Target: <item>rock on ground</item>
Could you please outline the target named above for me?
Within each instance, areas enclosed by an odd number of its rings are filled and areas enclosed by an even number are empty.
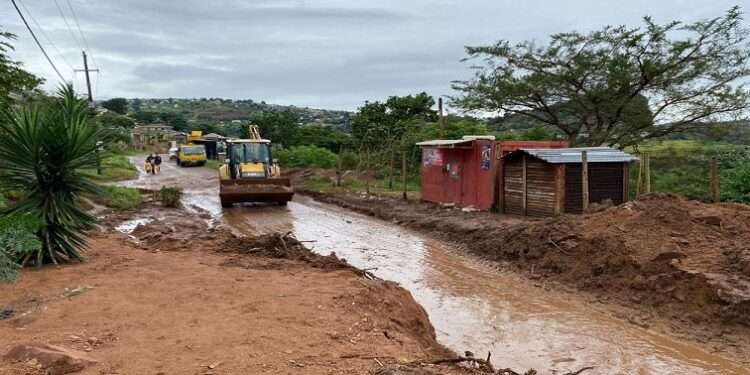
[[[6,359],[13,361],[33,361],[39,364],[42,368],[47,370],[44,374],[51,375],[60,375],[78,372],[84,370],[97,362],[88,358],[84,353],[60,347],[42,343],[26,343],[14,346],[5,356]]]

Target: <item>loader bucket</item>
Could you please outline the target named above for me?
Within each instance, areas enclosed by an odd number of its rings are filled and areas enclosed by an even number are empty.
[[[222,207],[230,207],[233,203],[254,202],[277,202],[283,206],[292,199],[294,193],[289,179],[283,178],[275,179],[248,179],[226,180],[220,180],[220,198]]]

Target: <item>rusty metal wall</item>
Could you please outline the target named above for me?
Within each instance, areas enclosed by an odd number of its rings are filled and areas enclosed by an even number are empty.
[[[475,140],[472,148],[431,148],[438,151],[426,151],[432,147],[423,147],[423,159],[430,153],[440,152],[440,163],[422,163],[421,176],[421,196],[423,200],[441,203],[454,203],[460,206],[472,206],[480,209],[487,210],[491,208],[492,202],[491,190],[492,186],[492,167],[495,141],[487,140]]]

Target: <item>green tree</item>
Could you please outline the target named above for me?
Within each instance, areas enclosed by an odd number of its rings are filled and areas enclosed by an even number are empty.
[[[124,98],[113,98],[108,100],[101,102],[102,107],[119,114],[124,115],[127,113],[128,107],[128,101]]]
[[[521,134],[521,139],[526,140],[553,140],[557,138],[556,134],[548,130],[542,126],[538,126],[534,128],[526,131]]]
[[[188,122],[184,115],[179,113],[171,112],[161,112],[158,116],[158,120],[170,126],[177,131],[188,131],[189,129]]]
[[[115,112],[107,112],[103,114],[96,116],[95,119],[96,123],[104,127],[110,127],[130,129],[134,127],[136,121],[127,116],[121,115]]]
[[[486,124],[474,118],[469,117],[447,116],[445,118],[445,126],[444,137],[447,139],[460,139],[464,136],[471,135],[490,135]],[[425,124],[418,134],[417,141],[433,140],[439,138],[439,127],[437,123],[432,122]]]
[[[24,70],[21,63],[10,58],[9,53],[15,49],[11,43],[16,37],[13,33],[0,31],[0,106],[10,105],[13,95],[19,95],[27,91],[36,89],[44,80]]]
[[[638,144],[642,141],[696,128],[721,119],[744,116],[750,102],[747,77],[750,73],[750,49],[746,39],[749,31],[741,27],[742,14],[736,6],[721,17],[685,24],[678,21],[659,26],[646,16],[643,28],[609,27],[587,34],[575,32],[555,34],[548,45],[538,45],[530,40],[514,46],[504,39],[491,46],[467,47],[468,57],[479,61],[472,80],[455,82],[454,87],[462,93],[454,102],[465,110],[512,113],[532,118],[540,123],[557,128],[573,142],[594,146],[606,144],[622,147]]]
[[[43,113],[35,106],[15,111],[3,108],[0,130],[8,136],[0,137],[0,172],[4,183],[0,188],[6,191],[24,191],[21,201],[4,210],[4,214],[30,213],[40,218],[43,223],[40,230],[41,249],[26,254],[20,263],[24,265],[31,261],[37,266],[46,261],[57,263],[83,260],[79,250],[86,245],[85,235],[96,222],[95,218],[76,206],[76,198],[85,193],[99,194],[101,189],[79,172],[83,168],[94,168],[97,160],[97,142],[101,137],[101,128],[89,124],[88,107],[86,102],[77,98],[70,85],[62,87],[58,93],[58,105]]]
[[[159,113],[154,111],[142,111],[131,114],[131,116],[137,123],[142,124],[156,123],[159,119]]]
[[[425,122],[435,120],[436,112],[432,108],[436,102],[427,93],[423,92],[415,95],[389,97],[385,103],[377,102],[370,103],[366,102],[352,118],[352,131],[353,139],[357,140],[359,148],[366,153],[366,165],[370,165],[369,158],[371,152],[375,151],[384,154],[388,161],[389,171],[389,187],[393,187],[396,154],[405,151],[412,146],[410,145],[413,135],[419,131]]]
[[[338,162],[338,156],[329,150],[324,148],[313,146],[294,146],[289,148],[276,150],[276,155],[278,156],[279,162],[283,167],[309,167],[326,168],[330,169],[336,167]]]
[[[299,122],[298,116],[290,110],[286,109],[281,111],[266,113],[252,118],[251,123],[258,126],[260,133],[263,138],[271,140],[275,144],[281,146],[293,146],[299,144],[298,134]],[[243,136],[247,136],[246,132]]]
[[[323,125],[307,125],[298,128],[297,134],[295,137],[299,145],[307,145],[325,148],[334,152],[338,152],[341,145],[347,146],[351,141],[349,136],[338,129]]]

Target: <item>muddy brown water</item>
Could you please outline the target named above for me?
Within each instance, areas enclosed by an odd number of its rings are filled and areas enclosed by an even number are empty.
[[[561,373],[592,365],[597,367],[591,374],[750,374],[750,369],[720,356],[608,316],[585,306],[578,301],[569,301],[532,285],[530,281],[505,273],[465,256],[449,246],[393,224],[361,215],[298,195],[287,207],[255,205],[238,206],[222,210],[219,204],[216,172],[203,168],[180,168],[168,163],[160,176],[142,176],[136,181],[126,182],[129,186],[157,187],[163,184],[184,186],[185,190],[184,204],[190,209],[207,211],[243,235],[274,231],[291,231],[316,252],[326,255],[332,251],[358,267],[372,270],[377,276],[400,283],[427,310],[440,342],[460,353],[466,350],[484,354],[491,350],[494,364],[518,370],[532,367],[543,373]]]

